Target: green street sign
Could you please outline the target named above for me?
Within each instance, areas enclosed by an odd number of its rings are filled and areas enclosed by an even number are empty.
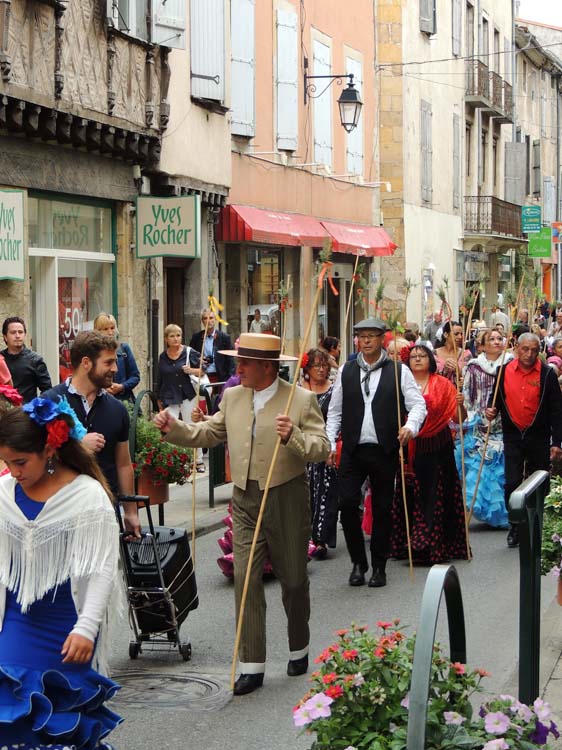
[[[529,238],[529,242],[528,251],[529,257],[538,258],[551,258],[552,231],[550,226],[541,228],[541,230],[532,234]]]
[[[542,227],[542,223],[541,206],[536,206],[522,206],[522,232],[529,233],[539,232]]]

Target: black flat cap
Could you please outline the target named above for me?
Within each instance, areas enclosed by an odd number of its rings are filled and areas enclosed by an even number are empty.
[[[386,330],[386,326],[385,322],[380,319],[376,318],[368,318],[361,321],[354,325],[354,331],[373,329],[384,331]]]

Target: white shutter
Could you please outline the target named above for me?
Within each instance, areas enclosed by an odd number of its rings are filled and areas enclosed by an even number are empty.
[[[522,142],[509,142],[505,144],[505,190],[504,197],[506,201],[520,205],[525,204],[527,162],[526,143]]]
[[[452,54],[455,56],[460,56],[461,54],[462,18],[462,11],[461,0],[452,0]]]
[[[460,206],[460,126],[460,118],[458,114],[454,113],[453,116],[453,209],[458,209]]]
[[[118,27],[118,11],[117,0],[106,0],[106,18],[107,22],[110,27]]]
[[[556,207],[555,188],[554,177],[548,176],[543,177],[543,224],[550,224],[556,220]]]
[[[421,130],[421,185],[422,201],[431,203],[432,197],[432,115],[430,103],[421,99],[420,104]]]
[[[419,0],[419,9],[420,17],[419,19],[420,31],[431,34],[435,33],[434,12],[434,4],[435,0]]]
[[[364,142],[363,119],[360,115],[356,128],[347,134],[346,161],[346,172],[355,175],[363,175]],[[346,57],[346,73],[354,75],[353,82],[360,95],[363,89],[362,70],[362,65],[360,61],[350,57]]]
[[[161,45],[177,49],[185,49],[186,43],[185,35],[186,29],[186,0],[153,0],[152,5],[152,43]]]
[[[314,162],[327,165],[331,167],[332,163],[332,88],[328,87],[321,95],[313,99],[314,155]],[[313,40],[313,68],[312,75],[331,75],[331,48],[318,40]],[[315,83],[317,91],[321,91],[330,82],[326,79],[318,79]]]
[[[298,140],[298,18],[295,12],[278,9],[277,14],[276,93],[277,97],[276,108],[277,132],[277,149],[293,151],[297,149]]]
[[[191,97],[220,101],[225,101],[225,0],[190,0],[191,84]]]
[[[510,40],[506,37],[504,37],[504,78],[507,83],[511,84],[511,71],[512,53],[512,49]]]
[[[540,112],[540,123],[541,137],[546,138],[547,134],[547,125],[546,121],[547,117],[547,94],[545,88],[546,83],[543,79],[540,82],[541,95]]]
[[[231,130],[233,134],[244,136],[255,136],[255,0],[231,0],[231,109],[232,113]]]

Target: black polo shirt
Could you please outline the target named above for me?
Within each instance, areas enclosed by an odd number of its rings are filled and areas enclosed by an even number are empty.
[[[119,487],[115,456],[116,447],[118,443],[128,441],[129,435],[129,414],[124,404],[110,394],[103,390],[98,393],[89,411],[86,413],[82,396],[78,393],[69,391],[68,381],[58,385],[42,394],[42,398],[58,401],[60,396],[65,396],[77,415],[79,419],[88,432],[96,432],[102,434],[106,441],[103,449],[95,454],[99,465],[114,494],[119,494]]]

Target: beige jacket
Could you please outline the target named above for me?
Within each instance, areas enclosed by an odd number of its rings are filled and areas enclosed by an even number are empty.
[[[253,460],[258,462],[260,488],[264,489],[277,438],[275,419],[277,415],[285,412],[291,385],[280,379],[277,392],[258,413],[255,419],[255,435],[252,439],[252,428],[254,423],[253,400],[253,390],[242,386],[231,387],[225,391],[219,410],[210,420],[191,425],[178,421],[166,436],[166,440],[179,445],[191,447],[211,447],[228,440],[232,478],[235,485],[244,490],[247,482],[252,449],[255,453]],[[286,444],[281,444],[272,476],[271,487],[278,486],[304,473],[308,462],[320,462],[326,459],[330,451],[330,445],[325,432],[324,420],[315,395],[297,386],[289,414],[294,426],[291,436]]]

